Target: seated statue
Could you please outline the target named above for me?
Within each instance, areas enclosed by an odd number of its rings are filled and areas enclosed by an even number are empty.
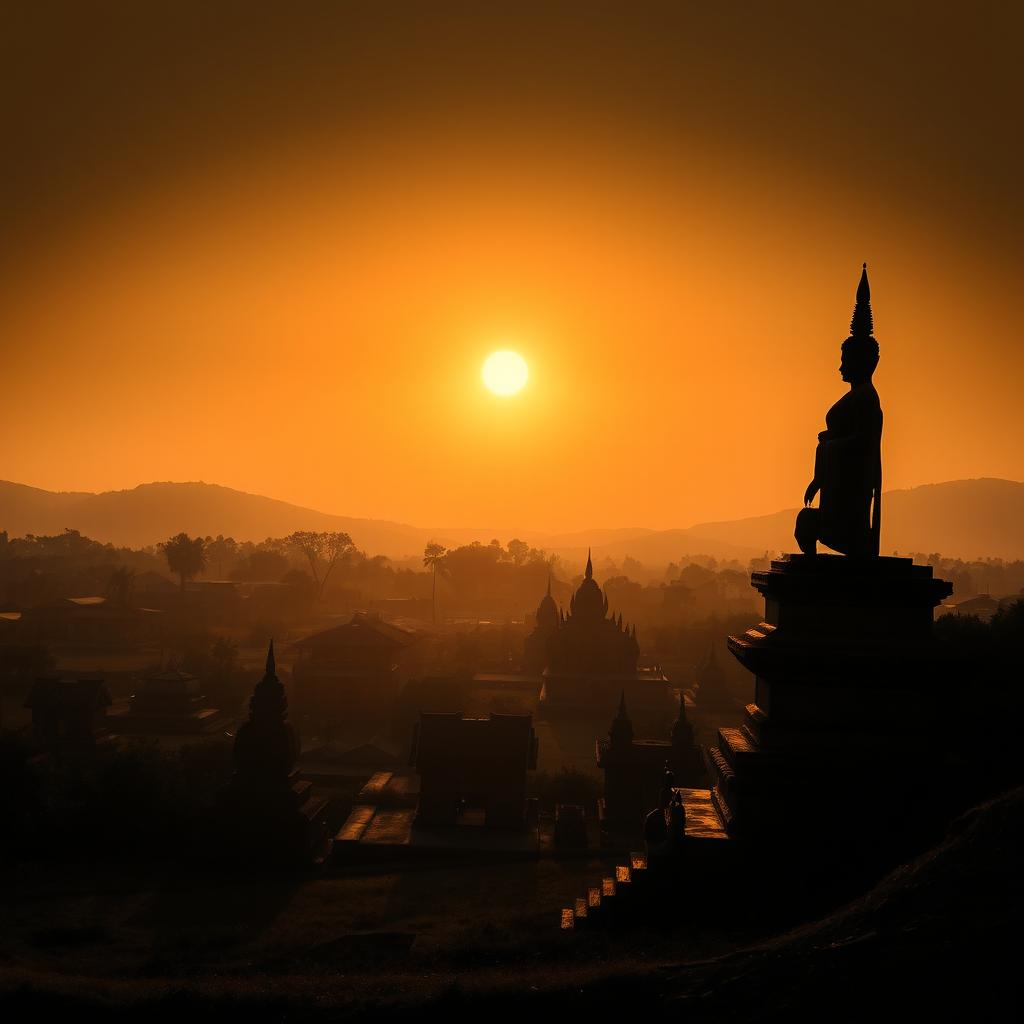
[[[819,433],[815,459],[814,476],[804,494],[804,507],[797,516],[795,536],[801,551],[808,555],[816,553],[818,541],[845,555],[864,556],[877,555],[879,551],[882,409],[871,378],[879,360],[878,344],[874,337],[867,272],[864,263],[849,337],[843,342],[840,375],[851,389],[831,407],[826,416],[826,429]],[[818,494],[820,498],[818,508],[809,507]]]

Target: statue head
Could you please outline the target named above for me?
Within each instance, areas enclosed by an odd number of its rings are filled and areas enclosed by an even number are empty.
[[[879,359],[879,346],[873,335],[873,318],[870,302],[870,288],[867,275],[866,263],[864,263],[856,295],[856,303],[850,326],[850,336],[843,342],[840,372],[842,379],[854,386],[870,381]]]
[[[853,385],[869,382],[879,361],[879,345],[873,337],[855,337],[851,336],[843,342],[841,352],[841,363],[839,369],[842,380]]]

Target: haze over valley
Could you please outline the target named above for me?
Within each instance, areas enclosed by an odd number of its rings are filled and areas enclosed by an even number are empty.
[[[569,561],[580,561],[591,547],[595,557],[620,561],[627,556],[657,568],[686,554],[744,561],[765,554],[795,550],[792,525],[795,507],[764,516],[690,525],[675,529],[603,528],[556,534],[508,527],[445,525],[431,527],[333,514],[209,483],[146,483],[130,490],[99,493],[53,492],[0,480],[0,525],[10,536],[55,534],[71,528],[99,542],[128,547],[149,547],[180,531],[201,536],[230,536],[239,541],[257,542],[303,530],[335,530],[349,533],[360,550],[399,561],[421,557],[424,545],[434,540],[447,547],[516,537]],[[1024,558],[1024,483],[994,479],[952,481],[884,493],[886,521],[882,541],[884,551],[938,553],[951,558]]]

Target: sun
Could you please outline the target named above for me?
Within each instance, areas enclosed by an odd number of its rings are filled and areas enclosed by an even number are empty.
[[[511,350],[501,350],[491,353],[485,360],[482,369],[482,376],[485,386],[494,394],[505,397],[513,395],[521,391],[527,382],[529,374],[528,365],[520,354]]]

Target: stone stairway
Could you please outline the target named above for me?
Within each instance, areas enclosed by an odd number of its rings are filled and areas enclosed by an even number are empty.
[[[572,907],[562,908],[560,926],[563,932],[580,928],[621,925],[641,914],[644,906],[644,897],[650,893],[651,882],[646,853],[633,851],[629,856],[626,863],[616,865],[611,873],[597,884],[588,888],[587,894],[576,898]]]
[[[735,836],[741,832],[740,819],[762,818],[781,798],[798,791],[800,780],[814,770],[816,757],[807,750],[796,757],[786,756],[777,748],[764,746],[763,741],[768,719],[763,710],[755,703],[746,704],[744,721],[739,727],[718,729],[718,745],[707,749],[706,759],[712,784],[711,799],[714,809],[730,835]]]
[[[722,819],[715,808],[711,790],[681,788],[676,791],[681,795],[686,813],[686,833],[677,859],[664,867],[650,865],[646,852],[634,851],[619,861],[607,875],[588,888],[586,894],[576,897],[571,905],[560,910],[560,929],[570,931],[588,927],[618,927],[647,923],[662,915],[655,913],[667,896],[678,890],[679,871],[687,872],[690,868],[705,873],[710,863],[727,866],[735,846]]]

